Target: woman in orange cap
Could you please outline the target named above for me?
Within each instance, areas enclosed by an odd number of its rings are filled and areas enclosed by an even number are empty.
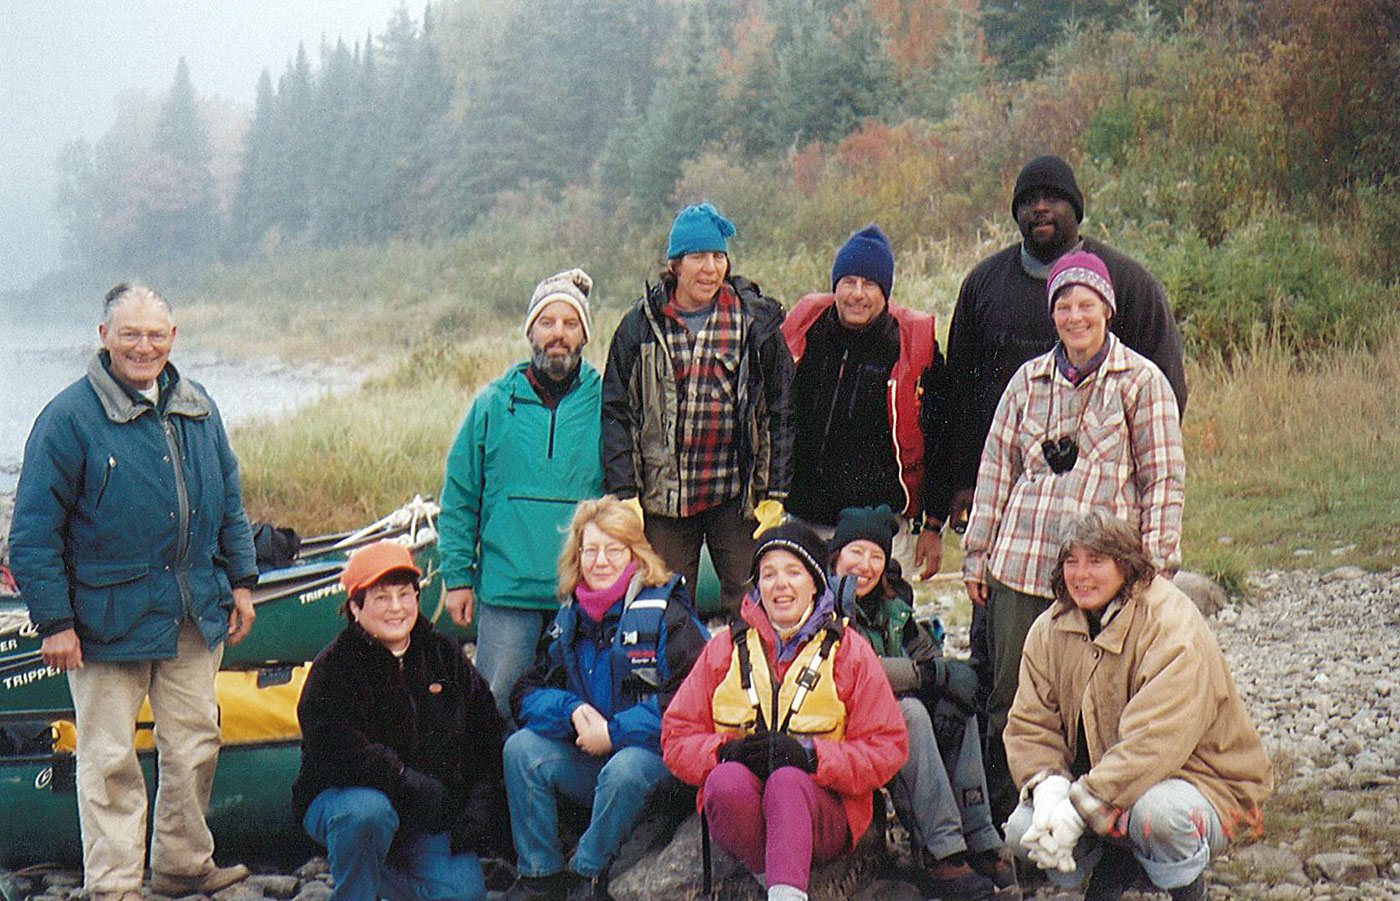
[[[382,540],[352,553],[340,578],[348,597],[342,609],[349,621],[344,631],[316,657],[297,709],[303,733],[302,765],[293,789],[294,807],[309,835],[327,847],[335,899],[474,899],[486,894],[478,854],[499,830],[492,822],[504,808],[500,767],[503,726],[487,684],[453,641],[434,632],[417,607],[420,571],[404,546]]]

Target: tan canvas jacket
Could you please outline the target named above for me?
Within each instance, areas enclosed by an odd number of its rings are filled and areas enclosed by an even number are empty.
[[[1168,580],[1160,576],[1136,592],[1091,642],[1084,613],[1058,601],[1035,621],[1025,643],[1018,688],[1004,736],[1008,762],[1018,786],[1047,770],[1067,775],[1076,753],[1077,721],[1082,713],[1091,769],[1079,783],[1100,802],[1126,810],[1152,786],[1173,776],[1188,781],[1210,801],[1230,837],[1262,829],[1262,804],[1273,788],[1272,767],[1233,682],[1224,656],[1195,604]]]

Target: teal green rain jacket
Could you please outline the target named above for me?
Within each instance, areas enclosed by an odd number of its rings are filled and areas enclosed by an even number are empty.
[[[473,402],[448,455],[439,521],[439,543],[445,586],[474,588],[479,603],[518,608],[553,609],[557,607],[557,565],[565,530],[579,501],[601,495],[600,417],[601,379],[596,370],[584,360],[574,386],[552,410],[541,401],[527,378],[528,361],[519,364],[488,385]]]

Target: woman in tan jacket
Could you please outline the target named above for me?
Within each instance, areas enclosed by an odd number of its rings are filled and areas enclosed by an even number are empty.
[[[1006,825],[1006,843],[1068,887],[1089,877],[1085,901],[1117,899],[1141,870],[1176,901],[1205,901],[1207,864],[1234,836],[1262,830],[1262,803],[1272,790],[1272,769],[1210,629],[1191,600],[1165,578],[1156,575],[1135,529],[1109,513],[1096,511],[1071,521],[1065,529],[1052,579],[1055,603],[1036,620],[1027,638],[1018,687],[1005,734],[1007,756],[1022,800]]]

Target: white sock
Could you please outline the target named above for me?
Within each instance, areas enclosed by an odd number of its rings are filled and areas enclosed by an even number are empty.
[[[767,901],[808,901],[808,893],[792,885],[776,884],[768,888]]]

